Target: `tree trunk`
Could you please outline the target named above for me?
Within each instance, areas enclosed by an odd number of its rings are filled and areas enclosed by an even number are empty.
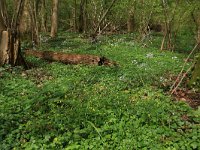
[[[200,12],[196,13],[193,11],[191,14],[193,20],[195,25],[196,31],[195,40],[196,38],[197,43],[200,43]],[[200,45],[199,46],[200,48]]]
[[[80,33],[84,32],[85,26],[84,28],[85,17],[84,19],[85,15],[84,16],[85,12],[85,4],[86,0],[81,0],[80,4],[80,8],[79,19],[79,31]]]
[[[9,21],[7,21],[11,19],[8,19],[6,6],[4,0],[0,0],[0,40],[0,66],[4,65],[5,64],[11,64],[12,66],[16,65],[18,58],[20,58],[19,52],[20,50],[20,45],[19,30],[18,26],[19,22],[19,16],[20,16],[24,1],[22,0],[19,1],[17,7],[16,11],[14,12],[15,14],[11,24]]]
[[[189,86],[197,87],[200,92],[200,55],[199,53],[195,64],[194,69],[192,72],[192,76],[189,83]],[[200,48],[200,15],[199,10],[196,15],[194,11],[193,11],[191,15],[196,27],[196,33],[195,38],[198,45],[197,46],[198,51]]]
[[[127,27],[128,33],[130,33],[134,31],[134,27],[135,23],[134,14],[131,12],[129,12],[128,17],[127,23]]]
[[[4,0],[0,0],[0,12],[3,12],[1,13],[0,14],[0,66],[4,65],[8,60],[8,44],[9,38],[8,31],[6,31],[5,16],[6,18],[4,11],[5,13],[5,2]]]
[[[0,48],[0,66],[1,66],[7,62],[8,60],[8,48],[9,36],[8,31],[2,31],[1,35]]]
[[[174,8],[172,12],[172,18],[169,18],[170,14],[168,10],[169,5],[168,7],[166,0],[162,0],[162,6],[164,15],[165,27],[164,35],[161,46],[161,50],[165,49],[170,50],[174,51],[172,50],[174,50],[174,45],[175,47],[173,40],[174,36],[173,38],[172,27],[172,26],[174,22],[173,22],[175,18],[175,12],[178,6],[178,2],[177,0]]]
[[[87,11],[87,0],[85,0],[84,13],[83,17],[84,15],[84,27],[83,25],[84,29],[84,32],[86,32],[88,28],[88,24]]]
[[[46,0],[43,0],[41,3],[41,31],[43,32],[47,32],[47,18],[46,5]]]
[[[20,18],[20,23],[19,27],[20,33],[24,34],[31,33],[31,25],[32,27],[31,22],[31,17],[29,9],[29,1],[27,0],[24,1],[24,6],[22,12],[22,14]]]
[[[200,92],[200,53],[198,57],[197,56],[197,61],[195,65],[194,69],[192,73],[192,77],[189,83],[190,87],[191,86],[197,87]]]
[[[77,0],[74,0],[74,5],[73,18],[73,29],[75,33],[77,30],[77,20],[76,22],[77,16],[77,9],[76,4],[77,6]]]
[[[51,33],[50,35],[53,39],[55,37],[57,33],[58,23],[58,0],[53,0],[52,6],[52,10],[51,25]]]
[[[29,3],[29,7],[31,19],[32,36],[32,40],[34,43],[32,44],[39,45],[40,42],[39,37],[39,32],[38,21],[37,17],[38,13],[38,5],[35,3],[38,1],[32,1]]]
[[[39,1],[34,1],[24,0],[24,5],[22,11],[21,17],[20,18],[19,29],[22,36],[22,37],[28,39],[26,38],[31,37],[30,40],[33,41],[34,44],[38,45],[39,43],[39,32],[38,21],[37,17],[38,15],[38,11]],[[41,16],[42,18],[42,15]]]
[[[4,16],[2,16],[2,13],[0,13],[0,33],[6,29],[5,21],[4,20]],[[4,6],[3,2],[5,1],[1,0],[0,1],[0,5],[1,3],[0,8],[0,12],[1,12],[5,11],[4,10],[3,4]]]

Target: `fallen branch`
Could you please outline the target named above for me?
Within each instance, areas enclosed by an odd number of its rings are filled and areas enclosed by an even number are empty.
[[[176,90],[184,78],[185,76],[185,74],[183,74],[182,78],[181,76],[182,74],[186,65],[186,64],[190,57],[196,49],[198,47],[199,43],[197,44],[196,44],[186,59],[182,67],[182,69],[179,74],[175,81],[171,87],[170,90],[171,94],[173,94]],[[187,73],[188,73],[194,64],[187,70],[186,74]],[[181,81],[180,79],[181,77]]]
[[[104,57],[94,56],[96,55],[80,54],[69,54],[61,52],[44,51],[32,50],[25,50],[25,55],[28,56],[35,56],[35,57],[43,59],[48,61],[52,61],[61,62],[65,64],[74,64],[72,65],[80,64],[95,65],[99,65],[99,66],[103,65],[108,66],[116,66],[117,64],[117,63],[108,59]]]
[[[189,72],[194,66],[195,63],[193,63],[182,76],[183,77],[181,77],[179,82],[177,82],[177,85],[172,89],[171,94],[171,95],[175,92],[182,82],[183,80]]]

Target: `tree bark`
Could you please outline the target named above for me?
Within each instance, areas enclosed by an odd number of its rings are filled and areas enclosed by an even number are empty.
[[[77,6],[77,0],[74,0],[74,7],[73,16],[74,22],[73,20],[74,24],[73,22],[73,29],[75,33],[77,30],[77,20],[76,22],[77,16],[77,9],[76,4]]]
[[[197,58],[197,59],[194,69],[192,73],[192,77],[189,83],[190,86],[197,87],[200,92],[200,53],[198,57]]]
[[[199,12],[197,13],[196,14],[194,9],[193,12],[191,14],[193,20],[195,25],[196,31],[196,33],[195,38],[197,43],[200,43],[200,13]]]
[[[0,35],[2,31],[6,30],[6,27],[7,23],[6,25],[7,20],[7,16],[6,16],[7,14],[6,10],[7,12],[6,7],[6,0],[0,0]]]
[[[81,0],[80,5],[79,21],[79,31],[80,33],[84,32],[85,26],[84,28],[85,23],[84,25],[85,19],[85,6],[86,0]]]
[[[130,11],[128,15],[127,26],[128,33],[130,33],[134,31],[134,27],[135,23],[134,13]]]
[[[20,41],[18,23],[19,25],[19,18],[22,11],[23,3],[25,1],[21,0],[19,1],[15,11],[12,13],[15,13],[14,18],[13,18],[11,23],[8,21],[11,19],[8,19],[6,6],[4,0],[0,0],[0,40],[0,66],[4,65],[5,64],[11,64],[12,66],[16,65],[16,63],[19,57],[20,49]]]
[[[58,4],[59,0],[53,0],[52,3],[52,10],[51,25],[51,32],[50,36],[53,38],[56,37],[58,25]]]
[[[20,33],[24,34],[31,33],[31,25],[32,27],[31,22],[31,17],[29,7],[29,1],[27,0],[24,1],[24,6],[22,12],[22,14],[20,18],[20,23],[19,27]]]
[[[192,86],[197,87],[200,92],[200,53],[199,53],[197,58],[196,61],[194,68],[194,70],[192,72],[192,76],[190,80],[189,85]],[[195,12],[193,11],[191,15],[196,27],[196,33],[195,38],[198,45],[197,46],[198,51],[200,48],[200,15],[199,10],[195,16]]]
[[[6,24],[5,24],[6,22],[4,14],[5,8],[5,2],[4,0],[0,0],[0,66],[4,65],[6,62],[7,60],[8,62],[8,37],[9,39],[8,32],[6,30]]]
[[[41,3],[41,16],[42,14],[41,19],[41,31],[43,32],[47,32],[47,18],[46,5],[46,0],[43,0]]]
[[[32,36],[32,41],[33,41],[35,45],[39,45],[40,42],[39,37],[39,32],[38,21],[37,17],[38,13],[38,8],[37,1],[31,1],[29,4],[30,16],[31,20]]]
[[[8,31],[2,31],[0,45],[0,66],[4,64],[8,61],[8,50],[9,36]]]

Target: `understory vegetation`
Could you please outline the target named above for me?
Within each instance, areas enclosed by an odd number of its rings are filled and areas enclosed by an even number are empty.
[[[105,36],[101,36],[96,44],[91,44],[89,40],[78,34],[64,32],[59,34],[57,38],[51,39],[46,36],[42,38],[41,50],[60,51],[68,53],[92,54],[105,57],[117,62],[118,65],[113,67],[85,65],[69,65],[53,62],[50,63],[37,58],[32,57],[26,58],[32,65],[31,69],[25,70],[21,67],[12,67],[8,65],[0,68],[0,150],[9,149],[64,149],[68,150],[73,149],[119,149],[123,150],[128,149],[183,149],[187,150],[200,148],[200,109],[193,110],[186,102],[180,101],[176,101],[168,92],[174,81],[174,78],[180,71],[187,55],[168,51],[160,51],[158,47],[151,43],[159,43],[155,40],[160,40],[158,35],[149,39],[141,44],[133,39],[137,36],[133,34]],[[191,62],[187,62],[185,69],[190,68]],[[22,46],[27,48],[28,44],[25,41]],[[189,46],[184,48],[192,50]]]

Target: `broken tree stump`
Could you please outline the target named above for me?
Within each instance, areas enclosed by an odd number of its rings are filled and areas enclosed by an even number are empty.
[[[116,66],[117,64],[117,63],[108,59],[104,57],[94,56],[96,55],[80,54],[69,54],[61,52],[44,51],[32,50],[25,50],[25,55],[28,56],[35,56],[35,57],[43,59],[49,61],[53,61],[60,62],[66,64],[71,64],[75,65],[80,64],[93,65],[97,65],[102,66],[100,65],[111,66]]]

